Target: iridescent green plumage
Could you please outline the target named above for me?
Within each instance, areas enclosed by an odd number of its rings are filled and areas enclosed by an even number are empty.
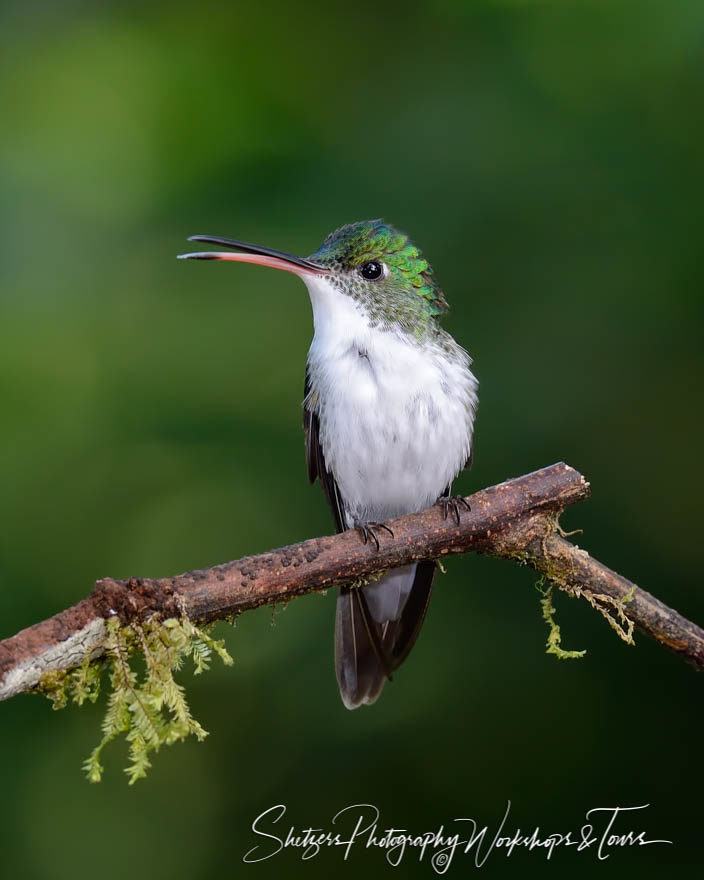
[[[381,282],[377,282],[377,286],[381,291],[393,289],[417,296],[425,307],[421,310],[430,316],[440,315],[448,309],[444,296],[436,281],[431,267],[418,249],[405,234],[378,219],[369,221],[362,221],[344,226],[329,235],[315,254],[311,255],[311,260],[338,270],[351,272],[371,261],[379,261],[387,266],[389,275]]]

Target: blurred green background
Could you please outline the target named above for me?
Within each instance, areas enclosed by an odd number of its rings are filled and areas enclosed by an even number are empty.
[[[312,330],[306,291],[296,278],[254,267],[176,262],[189,233],[220,233],[306,255],[343,222],[381,216],[410,233],[431,261],[453,308],[445,326],[472,352],[480,385],[475,465],[456,485],[467,492],[563,459],[593,483],[593,499],[564,515],[564,527],[585,529],[578,541],[597,557],[697,621],[704,620],[701,573],[702,304],[704,5],[697,2],[434,2],[394,4],[63,2],[4,3],[0,23],[0,636],[7,636],[81,598],[99,576],[164,575],[235,558],[332,531],[322,492],[306,483],[300,413],[305,357]],[[122,745],[108,750],[104,783],[86,784],[79,766],[98,738],[103,705],[55,714],[41,698],[19,697],[1,705],[0,845],[3,875],[28,878],[277,876],[386,875],[382,854],[355,850],[346,864],[337,850],[305,863],[292,850],[260,865],[245,866],[241,857],[256,842],[249,825],[263,809],[284,802],[291,824],[327,828],[336,810],[359,801],[379,805],[383,824],[425,831],[463,815],[494,825],[512,799],[511,827],[575,830],[591,806],[651,804],[630,826],[676,843],[617,852],[600,865],[592,853],[494,855],[482,870],[489,876],[660,874],[667,868],[701,866],[701,678],[644,636],[628,649],[585,603],[556,597],[565,647],[589,649],[584,660],[565,662],[546,656],[534,574],[515,565],[469,556],[448,562],[419,644],[375,708],[348,713],[338,698],[332,663],[334,596],[302,598],[274,615],[266,609],[217,628],[237,662],[196,680],[184,672],[194,712],[212,736],[162,751],[147,780],[127,788]],[[435,876],[410,852],[401,870],[410,876]],[[449,871],[459,876],[473,867],[459,857]]]

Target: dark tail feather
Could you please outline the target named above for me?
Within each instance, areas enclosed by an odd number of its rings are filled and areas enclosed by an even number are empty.
[[[372,703],[377,699],[390,672],[383,655],[384,649],[376,626],[370,617],[356,588],[342,588],[337,601],[335,636],[335,662],[337,678],[343,703],[349,709],[353,709],[364,703]]]
[[[387,681],[408,655],[419,634],[429,603],[436,567],[435,562],[422,562],[408,568],[407,578],[401,577],[401,570],[396,570],[360,589],[347,587],[341,589],[337,603],[335,635],[335,661],[338,684],[343,702],[347,708],[353,709],[363,704],[372,704],[378,697]],[[395,618],[384,619],[390,608]]]

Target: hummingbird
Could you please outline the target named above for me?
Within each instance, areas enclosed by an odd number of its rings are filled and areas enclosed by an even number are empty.
[[[464,499],[451,495],[451,483],[463,468],[471,466],[478,383],[471,370],[471,357],[438,323],[449,307],[430,265],[407,235],[379,219],[346,224],[328,235],[316,252],[305,258],[240,241],[209,235],[195,235],[188,239],[230,249],[183,254],[178,258],[243,262],[276,268],[298,275],[306,284],[312,305],[314,333],[306,364],[303,405],[306,462],[309,482],[320,481],[338,532],[357,528],[363,541],[378,548],[384,532],[392,533],[385,521],[438,503],[459,522]],[[342,701],[349,710],[376,701],[384,686],[407,657],[418,636],[427,611],[436,570],[435,561],[424,561],[393,569],[361,586],[342,586],[337,597],[335,631],[335,670]]]

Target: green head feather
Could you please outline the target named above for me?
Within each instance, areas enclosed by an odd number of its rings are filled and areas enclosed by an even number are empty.
[[[360,285],[378,298],[394,294],[395,300],[401,292],[408,304],[419,317],[437,316],[447,311],[448,306],[443,294],[435,279],[432,269],[419,250],[404,233],[378,219],[345,225],[329,235],[318,250],[309,259],[332,268],[332,272],[347,274],[353,282],[353,288],[359,292]],[[379,262],[385,267],[383,277],[377,281],[364,281],[358,271],[371,261]]]

